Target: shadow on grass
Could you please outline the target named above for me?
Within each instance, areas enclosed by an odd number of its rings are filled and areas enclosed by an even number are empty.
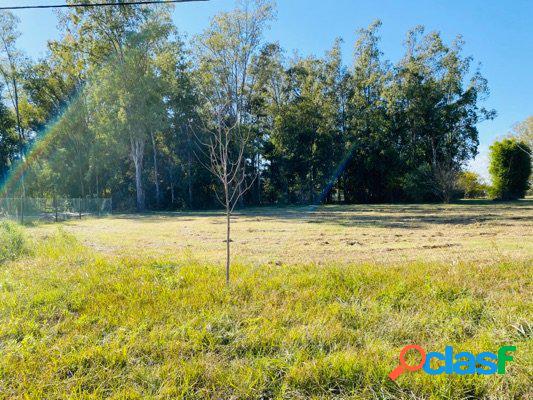
[[[258,222],[267,221],[299,220],[303,223],[348,226],[395,228],[413,229],[422,228],[428,225],[452,225],[463,226],[480,223],[499,223],[503,226],[512,221],[533,221],[533,200],[524,200],[513,202],[496,202],[488,200],[465,200],[450,204],[404,204],[348,205],[303,206],[249,208],[236,211],[234,215],[237,221],[242,218]],[[149,224],[154,224],[173,219],[184,222],[205,218],[224,217],[224,211],[206,211],[156,212],[137,214],[125,214],[115,215],[111,218],[127,220]]]

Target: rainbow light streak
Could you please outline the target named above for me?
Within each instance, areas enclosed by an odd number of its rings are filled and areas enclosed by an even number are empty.
[[[37,133],[36,137],[26,150],[25,158],[17,161],[10,169],[4,183],[0,182],[0,197],[14,197],[13,194],[17,192],[22,182],[24,176],[31,167],[36,162],[53,147],[53,141],[61,131],[58,126],[71,106],[79,97],[84,91],[82,87],[76,95],[72,97],[70,101],[61,111],[57,117],[44,128],[41,132]]]

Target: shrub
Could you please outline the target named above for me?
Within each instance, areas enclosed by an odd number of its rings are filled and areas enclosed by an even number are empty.
[[[15,259],[25,254],[27,254],[29,249],[26,238],[22,230],[15,223],[9,222],[0,222],[0,264],[1,264],[9,260]]]
[[[463,197],[469,199],[482,198],[487,196],[487,192],[488,190],[487,185],[482,182],[480,177],[477,173],[469,171],[464,171],[458,175],[457,185]]]
[[[525,196],[529,187],[529,179],[531,172],[531,150],[528,145],[513,138],[514,139],[505,139],[500,142],[496,142],[491,146],[490,163],[489,171],[492,177],[493,185],[490,192],[492,198],[500,200],[516,200]]]

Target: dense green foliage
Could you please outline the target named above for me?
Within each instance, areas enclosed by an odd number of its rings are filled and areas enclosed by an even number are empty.
[[[491,147],[490,162],[490,166],[489,170],[492,177],[492,181],[491,196],[496,199],[503,200],[516,200],[524,197],[529,187],[529,180],[531,173],[531,165],[532,161],[531,154],[531,150],[525,142],[521,142],[515,139],[504,139],[503,141],[494,143]]]
[[[66,234],[49,235],[37,248],[37,256],[0,267],[0,338],[3,346],[0,361],[0,397],[42,399],[292,399],[440,399],[491,398],[508,399],[529,398],[532,350],[528,280],[525,263],[465,264],[408,264],[400,266],[353,265],[287,265],[235,266],[237,278],[230,287],[226,286],[219,267],[189,262],[174,262],[145,258],[115,259],[92,253]],[[420,372],[405,374],[395,384],[386,375],[397,365],[400,348],[415,342],[430,350],[443,351],[446,345],[453,345],[456,351],[494,351],[503,344],[514,344],[518,348],[506,375],[487,376],[477,375],[431,376]]]
[[[476,172],[466,171],[459,174],[457,182],[458,189],[460,193],[463,198],[470,199],[486,197],[488,194],[489,187],[482,182],[481,178]]]
[[[511,137],[514,137],[520,142],[526,143],[529,149],[523,148],[524,151],[529,152],[530,155],[532,155],[532,159],[533,161],[533,156],[531,152],[533,148],[533,116],[530,116],[523,121],[517,124],[513,127],[513,131]],[[533,174],[531,174],[529,182],[529,189],[528,194],[533,196]]]
[[[495,115],[479,106],[489,90],[480,72],[470,70],[471,58],[463,56],[461,38],[448,45],[437,32],[425,33],[420,26],[407,33],[405,55],[394,65],[385,60],[379,46],[379,21],[358,32],[352,66],[344,66],[339,39],[324,56],[290,57],[276,44],[263,41],[263,33],[275,13],[269,1],[257,1],[215,17],[206,31],[186,44],[177,34],[171,19],[171,7],[130,6],[126,7],[73,8],[60,15],[61,38],[49,43],[49,54],[41,60],[5,70],[19,82],[18,122],[19,135],[26,143],[43,139],[38,159],[30,159],[26,189],[31,196],[112,197],[115,208],[165,209],[210,207],[216,204],[216,179],[203,167],[211,162],[204,146],[208,132],[218,126],[234,126],[251,137],[245,152],[247,180],[241,186],[251,188],[242,201],[247,204],[311,203],[337,201],[372,202],[450,200],[454,195],[456,177],[467,161],[477,154],[478,139],[477,122]],[[16,20],[6,19],[4,23],[14,35]]]
[[[2,103],[0,103],[0,184],[7,179],[8,172],[11,166],[16,159],[20,146],[20,141],[15,130],[15,125],[12,114],[8,108]]]

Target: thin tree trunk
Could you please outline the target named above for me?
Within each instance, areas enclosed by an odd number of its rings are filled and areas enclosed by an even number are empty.
[[[314,204],[315,199],[314,192],[314,184],[315,176],[314,167],[311,163],[310,170],[309,189],[309,198],[310,204]]]
[[[240,208],[243,208],[244,206],[243,192],[242,187],[242,183],[239,183],[238,186],[238,204]]]
[[[19,106],[18,89],[17,83],[15,78],[13,77],[12,81],[13,83],[14,93],[15,113],[16,111],[17,128],[21,139],[24,139],[24,136],[22,130],[20,112]]]
[[[145,206],[144,201],[144,196],[142,182],[142,176],[144,145],[143,141],[138,139],[130,138],[131,150],[131,155],[134,163],[135,169],[136,196],[136,201],[137,211],[140,212],[144,211]]]
[[[140,160],[137,160],[134,162],[135,166],[135,170],[136,192],[136,201],[137,211],[141,212],[144,211],[144,198],[142,184],[142,165]]]
[[[54,201],[53,207],[54,205],[55,221],[57,224],[58,220],[58,207],[57,196],[58,195],[54,194],[54,198],[53,203]]]
[[[230,246],[231,226],[231,222],[229,205],[226,210],[227,225],[227,229],[226,250],[226,283],[229,284],[230,282]]]
[[[18,92],[17,82],[15,76],[12,79],[14,94],[14,102],[17,124],[17,129],[21,143],[20,142],[21,149],[20,151],[21,163],[25,165],[25,156],[24,147],[25,137],[24,132],[22,128],[21,122],[19,105]],[[23,171],[21,176],[22,198],[22,209],[21,207],[22,224],[24,221],[24,202],[26,197],[25,176],[25,172],[23,167]]]
[[[226,183],[225,188],[226,212],[226,223],[227,227],[226,242],[226,284],[230,284],[230,248],[231,226],[231,207],[228,188]]]
[[[84,189],[83,176],[83,172],[81,164],[81,161],[78,166],[79,168],[79,175],[80,193],[80,198],[82,198],[85,196]]]
[[[256,169],[255,174],[257,182],[257,186],[256,187],[257,193],[256,197],[257,201],[257,205],[261,205],[262,198],[261,197],[261,182],[260,163],[260,154],[258,153],[256,157]]]
[[[153,132],[150,132],[151,139],[153,148],[153,154],[154,170],[155,178],[156,200],[156,204],[159,209],[160,206],[160,190],[159,181],[158,170],[157,151],[155,139]]]
[[[23,195],[20,200],[20,210],[21,220],[21,224],[24,224],[24,195]]]
[[[21,212],[21,222],[24,223],[24,204],[26,196],[25,174],[26,172],[23,167],[21,175],[21,187],[22,191]],[[23,165],[25,162],[25,158],[24,151],[23,147],[21,147],[21,161]],[[20,145],[23,146],[23,144]]]
[[[98,198],[100,197],[99,192],[100,194],[99,187],[99,174],[97,169],[96,174],[96,197]]]
[[[192,141],[190,129],[186,128],[187,130],[187,174],[188,196],[188,206],[191,210],[193,207],[193,190],[192,167]]]
[[[171,205],[173,206],[175,203],[175,196],[174,183],[172,180],[170,185],[171,187]]]

